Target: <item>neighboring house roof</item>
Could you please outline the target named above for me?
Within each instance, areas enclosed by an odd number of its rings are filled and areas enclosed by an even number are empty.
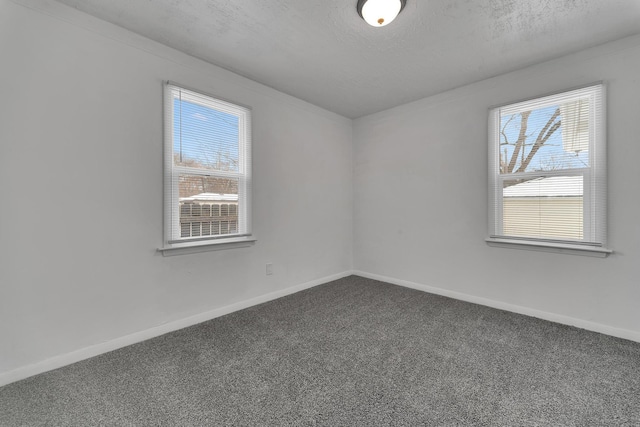
[[[539,178],[528,181],[505,188],[503,193],[504,197],[558,197],[583,196],[583,176],[558,176],[553,177]]]
[[[199,193],[201,194],[194,195],[190,197],[179,198],[180,202],[192,201],[205,202],[219,202],[223,201],[232,202],[238,202],[238,194],[229,194],[207,193]]]

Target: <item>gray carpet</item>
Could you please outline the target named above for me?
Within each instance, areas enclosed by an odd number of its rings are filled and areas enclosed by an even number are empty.
[[[0,426],[227,426],[307,425],[348,426],[640,426],[640,344],[354,276],[340,280],[153,339],[0,388]]]

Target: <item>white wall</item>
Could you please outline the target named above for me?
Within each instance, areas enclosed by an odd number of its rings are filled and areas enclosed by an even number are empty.
[[[354,268],[374,277],[381,277],[410,286],[434,289],[441,293],[579,325],[640,341],[640,200],[638,196],[640,148],[640,37],[633,37],[458,89],[356,120],[354,126]],[[605,259],[489,247],[484,240],[487,235],[487,120],[489,107],[538,96],[595,82],[605,80],[608,90],[609,245],[616,253]]]
[[[216,309],[340,275],[352,268],[352,121],[343,118],[48,0],[0,1],[0,38],[2,98],[0,105],[0,201],[0,374],[7,381],[89,355],[91,351],[58,360],[54,358],[98,344],[96,352],[110,348],[100,344]],[[253,219],[257,242],[254,247],[163,258],[155,249],[162,245],[162,143],[162,81],[167,79],[253,107]],[[273,262],[274,276],[265,276],[265,263]]]

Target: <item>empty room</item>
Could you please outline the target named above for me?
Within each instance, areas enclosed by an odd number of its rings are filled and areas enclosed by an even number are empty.
[[[5,99],[0,106],[0,426],[415,426],[640,426],[640,197],[640,1],[636,0],[107,0],[0,0],[0,71]]]

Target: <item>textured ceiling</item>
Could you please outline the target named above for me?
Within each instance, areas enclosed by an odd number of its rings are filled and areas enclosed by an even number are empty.
[[[394,22],[382,28],[371,28],[358,16],[355,0],[57,0],[80,10],[299,98],[350,118],[355,118],[579,50],[640,32],[640,0],[407,0],[407,6]]]

